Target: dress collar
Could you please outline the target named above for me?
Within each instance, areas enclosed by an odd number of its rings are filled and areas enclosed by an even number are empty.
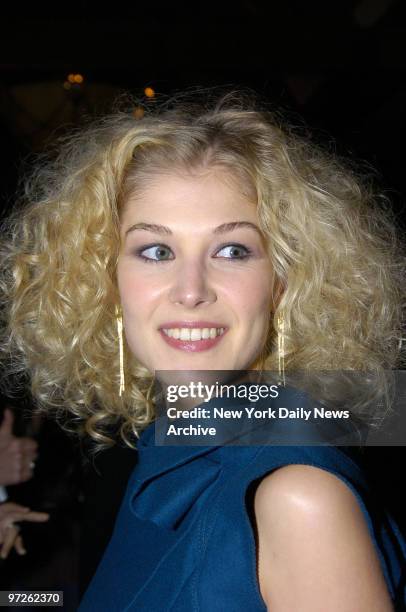
[[[144,483],[183,465],[199,457],[203,456],[215,463],[222,463],[224,458],[232,458],[243,456],[242,447],[254,451],[256,447],[269,444],[273,446],[284,445],[302,446],[307,445],[357,445],[357,430],[351,420],[334,420],[312,419],[306,422],[301,419],[277,419],[271,422],[267,417],[254,422],[247,418],[242,424],[230,421],[231,425],[222,429],[221,441],[216,445],[188,445],[183,438],[183,443],[178,445],[164,445],[156,444],[156,433],[160,436],[161,428],[156,426],[156,421],[149,424],[142,432],[137,442],[138,464],[134,474],[135,490],[139,490]],[[208,408],[221,404],[227,408],[244,408],[244,406],[254,406],[259,409],[270,406],[276,408],[281,405],[287,408],[295,408],[299,406],[312,407],[316,404],[307,394],[292,387],[282,387],[277,400],[261,399],[254,404],[243,398],[232,398],[212,399],[200,406]],[[176,420],[178,425],[190,425],[190,419]],[[228,452],[232,446],[238,446],[239,452]],[[226,452],[214,452],[221,449]],[[215,425],[214,419],[210,422]]]

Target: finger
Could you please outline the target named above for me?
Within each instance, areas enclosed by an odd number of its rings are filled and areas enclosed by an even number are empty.
[[[25,454],[29,454],[36,453],[38,448],[38,444],[34,439],[30,438],[18,438],[19,443],[21,451]]]
[[[34,473],[33,472],[30,468],[25,468],[20,474],[19,483],[27,482],[28,481],[32,478],[33,478]]]
[[[18,535],[14,543],[14,547],[16,551],[19,555],[25,555],[27,551],[26,550],[24,546],[23,540],[21,535]]]
[[[14,544],[16,537],[18,536],[19,528],[14,525],[9,525],[6,531],[3,544],[0,555],[1,559],[6,559],[10,551]]]
[[[38,453],[35,451],[23,453],[22,458],[23,462],[28,465],[32,462],[34,462],[36,461],[38,457]]]
[[[16,511],[8,513],[3,519],[3,525],[6,527],[11,524],[25,520],[25,517],[29,516],[31,512],[30,510],[26,511]]]
[[[28,461],[36,461],[38,457],[38,452],[36,451],[30,451],[25,453],[25,459]]]
[[[30,513],[28,512],[30,511],[14,511],[8,513],[2,517],[0,524],[2,529],[6,529],[11,524],[17,521],[23,520],[23,517]]]
[[[45,522],[49,520],[50,516],[48,513],[31,511],[28,513],[20,515],[22,516],[17,520],[20,521],[41,522]]]
[[[4,529],[8,527],[7,526],[15,521],[19,521],[23,519],[23,517],[27,515],[27,514],[31,511],[28,510],[24,511],[17,511],[9,512],[0,516],[0,529]]]
[[[33,477],[33,471],[28,465],[16,462],[14,472],[12,476],[10,475],[9,482],[13,484],[19,484],[25,482],[29,480]]]
[[[30,508],[25,506],[23,506],[14,502],[5,502],[0,505],[0,514],[4,516],[11,512],[25,512],[30,510]]]
[[[24,482],[32,478],[34,474],[35,466],[35,462],[31,461],[27,462],[29,463],[24,463],[20,469],[19,476],[18,474],[19,480],[20,482]]]
[[[20,482],[28,480],[32,478],[36,465],[35,458],[36,460],[37,454],[35,453],[33,454],[15,455],[14,462],[15,478]]]
[[[0,436],[5,437],[9,437],[13,435],[13,428],[14,416],[12,411],[8,408],[6,408],[4,412],[4,414],[2,422],[0,428]]]

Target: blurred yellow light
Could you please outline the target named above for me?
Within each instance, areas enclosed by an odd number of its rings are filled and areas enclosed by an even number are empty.
[[[155,92],[153,88],[149,87],[146,87],[144,90],[145,95],[149,98],[153,98],[155,96]]]
[[[83,83],[84,79],[84,77],[80,74],[75,74],[74,77],[74,82],[79,84]]]
[[[139,119],[143,118],[144,114],[144,109],[141,107],[135,107],[133,111],[133,115],[135,119]]]
[[[63,86],[65,90],[69,90],[71,87],[71,83],[67,81],[66,80],[63,84]]]
[[[67,78],[67,79],[70,83],[74,83],[75,81],[75,75],[73,74],[69,74]]]

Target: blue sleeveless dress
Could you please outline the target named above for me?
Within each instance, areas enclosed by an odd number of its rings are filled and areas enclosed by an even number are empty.
[[[364,515],[380,561],[385,580],[396,610],[405,610],[406,542],[393,518],[375,502],[360,468],[351,456],[351,449],[329,446],[155,446],[154,433],[155,423],[151,423],[142,433],[137,445],[139,460],[130,478],[111,540],[94,577],[79,607],[80,612],[264,612],[267,608],[261,596],[257,579],[255,538],[248,510],[248,499],[254,483],[277,468],[290,464],[306,464],[325,469],[342,479],[356,496]]]

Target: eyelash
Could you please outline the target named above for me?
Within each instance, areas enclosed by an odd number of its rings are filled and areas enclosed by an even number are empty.
[[[154,247],[162,247],[171,251],[170,247],[164,244],[159,244],[155,243],[153,244],[144,246],[138,249],[135,253],[135,255],[147,263],[164,263],[168,261],[172,261],[172,259],[166,259],[162,260],[145,257],[142,253],[147,250]],[[217,251],[220,251],[227,247],[236,247],[244,249],[247,253],[241,257],[235,257],[223,258],[226,259],[241,261],[249,259],[252,254],[252,250],[242,244],[236,243],[229,243],[220,247]]]

